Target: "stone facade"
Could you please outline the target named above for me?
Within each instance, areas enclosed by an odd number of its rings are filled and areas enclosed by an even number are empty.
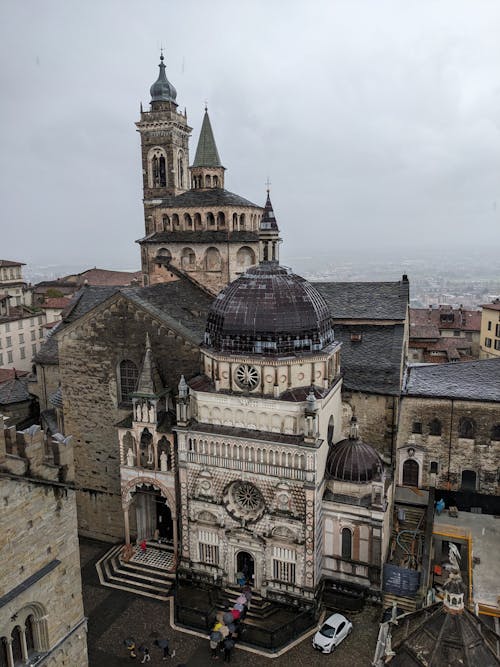
[[[61,382],[64,398],[64,421],[67,432],[73,434],[74,439],[79,527],[81,534],[105,540],[115,540],[123,537],[124,531],[120,478],[120,460],[116,426],[131,412],[131,404],[121,400],[119,381],[120,361],[129,360],[139,368],[143,357],[146,336],[148,332],[161,373],[174,385],[179,381],[181,371],[193,375],[199,367],[199,348],[174,330],[165,326],[165,322],[152,317],[122,296],[118,295],[59,333],[59,353]]]
[[[463,489],[497,496],[500,492],[498,470],[498,462],[500,458],[500,404],[495,402],[456,400],[441,398],[403,396],[402,400],[397,443],[396,480],[399,484],[410,483],[410,475],[418,475],[418,486],[458,491]],[[473,429],[466,432],[465,427],[469,422]]]
[[[72,667],[87,665],[86,628],[82,598],[75,493],[73,486],[74,472],[72,450],[69,440],[61,438],[51,443],[46,441],[44,433],[35,427],[23,432],[16,432],[15,428],[7,428],[0,416],[0,522],[2,526],[0,590],[0,661],[2,665],[24,664],[38,656],[44,656],[44,665]]]

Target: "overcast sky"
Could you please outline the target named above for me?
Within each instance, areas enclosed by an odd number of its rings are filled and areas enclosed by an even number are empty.
[[[194,155],[206,98],[226,177],[226,188],[263,205],[267,176],[271,179],[272,200],[285,243],[283,256],[352,248],[379,250],[409,246],[500,246],[500,1],[330,0],[220,1],[2,0],[0,5],[0,220],[0,258],[21,260],[33,264],[74,264],[112,268],[139,268],[139,246],[133,242],[143,235],[139,136],[135,129],[140,103],[149,104],[149,87],[157,77],[160,45],[164,45],[168,79],[177,87],[179,107],[186,107],[192,128],[191,161]]]

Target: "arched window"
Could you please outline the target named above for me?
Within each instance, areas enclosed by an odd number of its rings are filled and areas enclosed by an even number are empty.
[[[183,153],[181,150],[178,155],[178,186],[181,188],[185,187],[184,186],[184,168]]]
[[[138,378],[138,369],[135,363],[130,360],[122,360],[119,368],[120,378],[120,390],[121,402],[131,402],[131,395],[135,390]]]
[[[436,418],[434,418],[429,424],[429,434],[435,436],[440,436],[442,433],[442,425],[440,420]]]
[[[193,225],[193,223],[192,219],[190,215],[186,213],[185,215],[184,213],[184,220],[185,228],[188,229],[192,229]]]
[[[240,224],[239,226],[240,230],[244,230],[245,228],[245,214],[241,214],[240,217]]]
[[[403,467],[403,485],[415,487],[418,487],[419,473],[419,466],[418,462],[413,459],[409,459],[404,462]]]
[[[17,625],[13,630],[11,634],[12,643],[11,646],[14,664],[15,665],[20,664],[24,664],[22,652],[21,637],[21,628]]]
[[[222,264],[221,257],[218,249],[214,247],[207,248],[205,255],[205,266],[206,270],[211,271],[220,271]]]
[[[33,615],[29,615],[26,619],[25,624],[25,636],[28,653],[29,654],[35,650],[34,634],[34,630],[33,626],[34,622],[34,618]]]
[[[171,227],[171,223],[170,219],[168,215],[163,215],[162,222],[163,220],[163,231],[168,231]]]
[[[196,256],[194,252],[191,248],[183,248],[181,255],[181,267],[186,270],[193,270],[196,265]]]
[[[194,218],[194,226],[196,230],[201,230],[202,228],[202,221],[201,216],[199,213],[195,213]]]
[[[166,187],[166,166],[165,157],[162,155],[155,154],[152,159],[152,167],[153,187]]]
[[[225,223],[226,225],[225,219],[225,215],[223,212],[219,211],[217,215],[217,222],[218,228],[225,228]]]
[[[232,217],[232,225],[233,231],[236,231],[238,228],[238,216],[235,212]]]
[[[469,470],[463,470],[461,477],[461,490],[476,491],[476,484],[477,476],[475,471]]]
[[[343,559],[352,559],[352,531],[348,528],[343,528],[341,535],[341,555]]]
[[[2,637],[1,639],[0,637],[0,667],[8,667],[7,648],[7,641],[6,637]]]
[[[206,217],[207,219],[207,224],[210,228],[211,227],[215,226],[215,218],[213,214],[214,213],[209,212]]]
[[[239,271],[244,271],[249,267],[255,264],[255,254],[251,248],[244,246],[238,250],[236,257],[237,265]]]
[[[174,213],[172,216],[172,223],[174,228],[179,228],[180,225],[179,218],[178,214]]]
[[[500,424],[497,424],[492,427],[491,436],[491,440],[500,440]]]
[[[469,439],[473,439],[475,436],[475,426],[473,420],[468,418],[462,417],[459,423],[459,437]]]
[[[333,445],[334,431],[334,419],[332,415],[329,420],[327,434],[327,441],[329,446]]]
[[[205,178],[205,187],[210,187],[211,185],[211,177],[210,175],[206,175]]]
[[[213,187],[219,187],[218,176],[214,175],[216,176],[213,176]]]
[[[147,467],[153,465],[153,448],[152,443],[153,437],[148,428],[144,428],[141,434],[140,443],[140,465],[143,467]]]

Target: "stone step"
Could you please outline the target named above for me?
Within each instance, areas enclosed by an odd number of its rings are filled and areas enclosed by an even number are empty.
[[[96,567],[100,582],[104,586],[115,588],[159,600],[167,600],[171,595],[173,582],[175,578],[175,572],[161,571],[157,568],[149,568],[147,564],[128,562],[122,562],[121,557],[123,545],[117,545],[111,549],[96,563]]]

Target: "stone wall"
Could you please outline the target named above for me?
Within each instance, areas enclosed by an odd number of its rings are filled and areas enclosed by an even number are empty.
[[[189,377],[199,372],[199,349],[165,328],[164,324],[151,318],[121,296],[111,307],[99,309],[62,333],[59,345],[62,389],[64,397],[64,418],[66,432],[72,434],[74,439],[79,529],[83,535],[111,541],[123,538],[123,516],[120,491],[119,443],[116,425],[131,412],[131,405],[120,405],[118,369],[121,360],[132,360],[140,369],[145,349],[146,332],[149,332],[154,358],[166,383],[175,390],[182,372]]]
[[[371,394],[359,392],[344,392],[342,397],[344,402],[343,419],[343,432],[348,435],[350,420],[354,412],[358,422],[360,438],[377,449],[388,463],[395,457],[396,435],[396,427],[398,415],[399,401],[398,397],[386,395]]]
[[[498,475],[498,463],[500,459],[500,440],[492,440],[492,430],[495,425],[500,425],[500,404],[495,403],[412,397],[403,397],[401,404],[401,411],[399,424],[396,480],[402,484],[402,472],[404,464],[414,449],[413,456],[419,465],[419,485],[424,487],[435,486],[442,489],[459,490],[462,486],[462,471],[476,472],[476,491],[480,493],[498,495],[500,491]],[[471,419],[475,425],[474,438],[460,438],[459,426],[462,419]],[[441,435],[431,435],[430,422],[436,418],[441,424]],[[419,429],[420,423],[422,433],[413,432]],[[431,463],[436,471],[431,473]]]

